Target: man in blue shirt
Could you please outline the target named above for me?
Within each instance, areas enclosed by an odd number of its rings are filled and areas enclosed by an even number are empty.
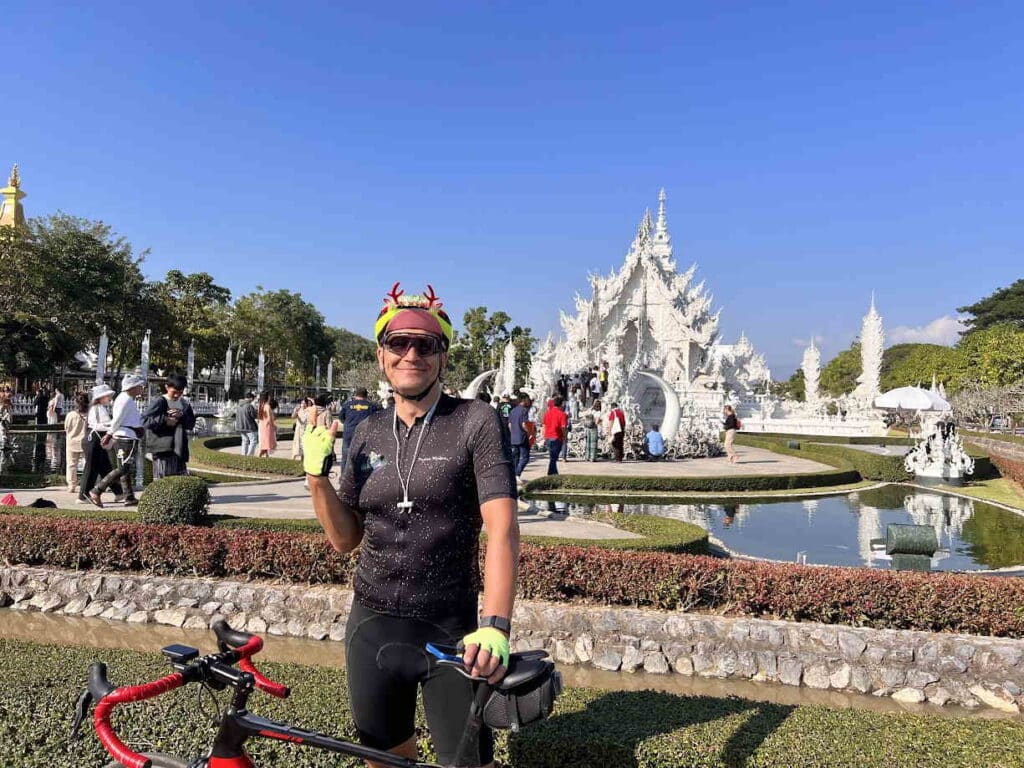
[[[646,451],[648,460],[659,460],[663,458],[665,454],[665,445],[663,436],[661,434],[657,425],[653,425],[645,437]]]
[[[379,405],[368,400],[368,391],[364,388],[359,388],[354,391],[353,397],[344,403],[339,412],[339,419],[343,424],[342,454],[341,463],[341,472],[344,473],[350,445],[353,439],[356,427],[371,414],[382,409]]]
[[[508,424],[512,454],[512,459],[516,477],[519,479],[528,462],[530,450],[529,435],[525,426],[526,422],[530,421],[530,409],[532,402],[528,395],[522,394],[519,399],[518,405],[509,412]]]

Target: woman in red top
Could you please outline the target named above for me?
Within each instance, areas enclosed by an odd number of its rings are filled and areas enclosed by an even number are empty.
[[[544,437],[547,442],[549,453],[548,475],[558,475],[557,462],[565,440],[568,424],[568,419],[562,407],[563,401],[561,396],[556,396],[548,402],[548,406],[543,417]]]

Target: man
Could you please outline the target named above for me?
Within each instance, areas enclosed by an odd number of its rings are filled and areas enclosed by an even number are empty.
[[[122,390],[115,399],[110,430],[101,444],[105,449],[112,444],[117,465],[96,484],[88,493],[88,497],[92,503],[98,507],[103,508],[101,499],[102,493],[112,484],[119,481],[123,483],[126,494],[124,501],[125,506],[137,505],[138,501],[133,492],[133,473],[138,451],[139,440],[144,433],[143,422],[135,401],[142,393],[145,383],[142,377],[134,374],[127,374],[122,381]]]
[[[648,460],[659,460],[665,456],[665,446],[664,439],[657,425],[653,425],[645,437],[645,449]]]
[[[483,727],[470,755],[456,755],[472,697],[472,686],[456,671],[427,661],[424,643],[465,644],[464,666],[471,674],[497,682],[505,675],[518,553],[515,483],[496,411],[476,400],[460,400],[443,395],[440,382],[447,366],[453,327],[431,288],[426,296],[405,296],[396,283],[375,325],[378,365],[394,391],[395,407],[368,415],[350,437],[349,459],[336,493],[327,478],[338,424],[308,430],[303,448],[313,507],[333,548],[346,553],[362,544],[354,581],[355,597],[347,626],[346,665],[354,720],[362,742],[413,759],[416,755],[414,721],[417,687],[422,685],[424,705],[439,764],[493,765],[493,741],[489,730]],[[487,535],[483,590],[483,617],[477,621],[479,537],[482,525]]]
[[[568,419],[562,408],[563,401],[561,395],[557,395],[549,402],[543,418],[544,437],[547,442],[549,454],[549,462],[547,475],[558,475],[557,462],[567,436],[568,424]]]
[[[257,432],[258,428],[257,421],[257,415],[255,406],[256,394],[250,391],[244,401],[239,402],[236,411],[236,428],[241,437],[241,453],[245,456],[254,456],[258,445]]]
[[[530,450],[530,439],[529,430],[531,399],[527,394],[521,394],[518,403],[509,413],[508,423],[513,464],[517,480],[521,480],[521,475],[528,463]]]
[[[601,398],[603,394],[601,386],[599,371],[596,365],[592,370],[590,375],[589,384],[590,395],[592,400]]]
[[[361,387],[355,390],[352,398],[346,401],[341,407],[339,415],[343,426],[342,439],[341,471],[343,475],[346,467],[349,451],[357,426],[369,416],[381,410],[380,406],[368,399],[368,389]]]
[[[147,431],[146,447],[153,455],[153,479],[187,474],[187,463],[189,458],[188,431],[194,429],[196,418],[190,403],[182,398],[187,384],[186,378],[179,374],[171,374],[164,383],[164,394],[151,400],[142,416],[142,421]]]
[[[622,462],[624,457],[625,414],[619,407],[617,403],[613,402],[608,417],[608,433],[611,437],[611,442],[615,461]]]

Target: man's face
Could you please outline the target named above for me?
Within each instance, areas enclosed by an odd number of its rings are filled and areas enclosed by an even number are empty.
[[[144,388],[143,385],[138,385],[128,389],[127,391],[130,397],[137,398],[141,395]]]
[[[432,354],[421,354],[416,342],[423,338],[423,344],[429,344],[428,338],[438,340],[436,336],[419,330],[411,329],[389,334],[377,349],[378,362],[382,371],[394,390],[400,395],[412,396],[421,393],[435,382],[444,370],[447,362],[447,352],[442,351]]]
[[[170,400],[177,401],[183,395],[183,391],[171,385],[167,385],[166,390],[167,395]]]

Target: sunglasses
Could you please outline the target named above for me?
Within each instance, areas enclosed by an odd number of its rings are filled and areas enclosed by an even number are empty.
[[[383,345],[387,351],[400,357],[405,356],[411,348],[415,348],[418,357],[428,357],[439,354],[444,349],[441,340],[434,336],[420,335],[396,335],[385,338]]]

